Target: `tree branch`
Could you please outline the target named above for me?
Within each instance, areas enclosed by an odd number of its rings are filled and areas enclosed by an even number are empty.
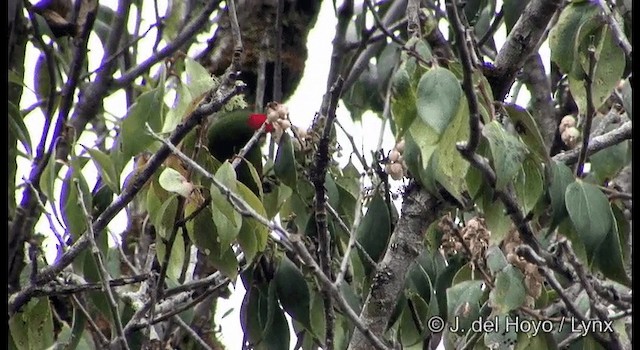
[[[605,16],[605,19],[612,31],[614,39],[617,45],[622,48],[626,56],[630,59],[632,58],[632,47],[622,28],[616,19],[612,11],[609,7],[604,0],[596,0],[596,2],[603,11]]]
[[[120,344],[121,348],[129,350],[130,349],[124,334],[122,321],[118,309],[117,302],[114,296],[114,292],[110,284],[111,277],[104,264],[102,256],[95,240],[95,235],[91,225],[91,216],[86,207],[82,189],[78,181],[74,181],[78,195],[78,202],[82,211],[88,227],[88,231],[83,234],[88,237],[94,262],[98,267],[97,271],[101,282],[103,286],[102,290],[105,293],[111,315],[115,322],[116,336],[113,342]]]
[[[508,93],[518,72],[524,63],[535,50],[544,38],[548,24],[560,7],[562,2],[554,0],[531,0],[512,29],[505,43],[500,50],[495,60],[495,67],[491,73],[486,75],[493,91],[496,101],[503,101],[505,97]]]
[[[543,63],[539,53],[534,53],[524,62],[523,73],[521,80],[526,84],[527,88],[531,94],[530,106],[530,110],[540,129],[547,153],[550,151],[557,129],[558,123],[555,112],[554,103],[552,96],[550,83],[547,77]]]
[[[404,289],[405,275],[412,263],[424,250],[423,235],[429,225],[438,219],[446,208],[445,204],[439,201],[425,190],[414,184],[407,188],[403,202],[400,218],[391,236],[387,251],[379,264],[369,292],[360,315],[360,320],[367,330],[373,334],[380,335],[384,334],[390,317],[398,297]],[[371,349],[371,340],[361,333],[354,333],[348,348],[354,350]]]
[[[632,121],[627,121],[617,128],[600,136],[592,138],[589,143],[586,154],[588,156],[601,150],[617,144],[626,140],[632,138]],[[564,163],[568,165],[574,164],[577,160],[582,147],[579,147],[567,152],[561,153],[551,158],[556,161]]]
[[[221,84],[208,98],[203,99],[200,104],[182,124],[178,125],[169,137],[169,141],[174,144],[178,144],[187,134],[207,116],[219,111],[231,98],[239,93],[245,87],[243,83],[235,81],[236,72],[228,71]],[[93,223],[92,228],[94,232],[101,232],[115,216],[121,210],[130,202],[154,173],[171,153],[170,148],[165,144],[151,157],[145,166],[133,180],[124,188],[122,192]],[[40,284],[52,279],[75,259],[90,243],[85,234],[70,247],[68,251],[53,264],[42,269],[36,278],[36,284]],[[13,314],[26,302],[31,298],[32,286],[28,286],[16,294],[16,303],[10,308],[9,313]]]
[[[155,64],[168,57],[177,51],[193,37],[197,31],[201,29],[208,20],[211,14],[219,5],[219,1],[213,0],[209,0],[207,4],[197,16],[178,34],[174,40],[158,51],[154,51],[154,54],[144,61],[140,63],[132,69],[123,73],[120,78],[113,80],[111,84],[111,88],[121,88],[130,84],[138,77],[144,73]]]

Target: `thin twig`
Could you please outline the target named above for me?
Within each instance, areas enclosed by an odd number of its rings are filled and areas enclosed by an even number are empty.
[[[72,295],[72,300],[75,304],[75,306],[84,316],[87,320],[89,324],[93,329],[98,338],[100,344],[104,349],[109,343],[109,341],[97,325],[87,310],[82,304],[77,295]]]
[[[597,0],[596,2],[603,11],[605,19],[612,31],[613,36],[618,46],[622,48],[626,56],[631,60],[632,54],[632,47],[622,28],[616,19],[613,13],[607,4],[602,0]]]
[[[610,147],[624,141],[632,138],[632,121],[627,121],[617,128],[602,135],[594,138],[590,140],[586,154],[588,156],[606,148]],[[569,165],[573,164],[577,161],[579,154],[583,148],[580,147],[567,152],[558,154],[551,158],[554,160]]]
[[[102,255],[95,240],[95,235],[91,225],[91,216],[85,205],[84,196],[79,181],[74,180],[78,195],[78,202],[84,215],[88,228],[88,232],[85,233],[89,238],[91,246],[91,252],[95,262],[98,267],[98,274],[103,286],[103,290],[107,298],[110,311],[115,322],[116,332],[117,336],[114,342],[119,342],[121,347],[124,349],[130,349],[123,330],[123,326],[116,300],[114,296],[115,293],[112,289],[110,282],[111,278],[108,271],[104,265]]]
[[[125,52],[130,47],[136,48],[137,47],[136,43],[142,39],[155,27],[159,25],[158,23],[153,23],[155,24],[150,25],[148,29],[141,35],[133,39],[128,43],[124,45],[116,52],[112,55],[103,63],[97,68],[90,72],[83,74],[80,79],[83,80],[87,78],[96,73],[102,69],[104,69],[105,65],[110,65],[112,62],[114,60]],[[134,49],[133,57],[137,57]],[[136,21],[136,26],[139,25],[139,21]]]
[[[571,246],[571,242],[564,239],[557,244],[563,249],[564,256],[565,255],[568,261],[574,268],[582,286],[583,286],[590,300],[591,309],[598,317],[600,322],[605,324],[613,322],[609,318],[606,310],[598,305],[597,296],[593,286],[587,278],[587,274],[584,268],[577,258]],[[614,329],[612,332],[609,332],[610,341],[606,345],[607,348],[618,349],[622,349],[622,345],[617,333]]]
[[[219,2],[210,0],[207,4],[197,16],[178,34],[174,40],[169,43],[159,51],[153,50],[154,54],[147,59],[128,71],[124,72],[120,78],[113,80],[111,86],[114,88],[120,88],[129,85],[138,77],[144,73],[155,64],[168,57],[181,48],[186,43],[193,38],[194,34],[204,26],[208,20],[212,12],[218,8]],[[158,31],[160,36],[162,25],[158,25]]]
[[[273,80],[273,93],[272,97],[274,102],[282,102],[282,41],[283,29],[284,4],[284,0],[278,0],[275,27],[275,53]]]
[[[359,225],[362,217],[362,203],[364,199],[363,193],[364,189],[361,181],[359,195],[356,202],[354,213],[354,218],[353,223],[351,229],[344,231],[349,233],[349,239],[348,244],[346,248],[340,265],[340,269],[335,279],[334,285],[339,288],[347,271],[350,258],[351,251],[355,245],[357,236],[356,229]],[[334,213],[335,209],[331,208],[330,210],[334,216],[340,218],[337,212]],[[347,228],[346,225],[343,229]],[[375,267],[375,261],[373,265]]]
[[[240,82],[236,82],[234,74],[227,73],[218,89],[211,93],[212,97],[203,99],[198,107],[192,112],[188,118],[173,131],[169,137],[169,142],[177,144],[197,125],[206,117],[220,110],[231,98],[239,93],[245,85]],[[101,232],[107,225],[135,196],[171,153],[170,148],[165,145],[158,150],[149,160],[145,166],[133,180],[125,187],[121,193],[93,223],[93,232]],[[36,283],[43,283],[52,279],[67,266],[85,249],[91,244],[85,234],[72,245],[67,252],[54,263],[43,268],[36,278]],[[10,315],[16,312],[23,304],[29,300],[31,287],[27,286],[17,293],[13,301],[9,306]]]
[[[352,147],[352,151],[358,159],[363,167],[363,168],[367,173],[370,169],[370,168],[366,161],[366,160],[359,151],[354,139],[352,135],[348,133],[344,127],[340,122],[340,121],[336,119],[335,124],[343,131],[345,135],[348,139]]]
[[[504,5],[503,5],[500,10],[495,16],[493,21],[487,31],[478,42],[477,45],[478,47],[482,47],[495,33],[498,29],[502,23],[504,14]]]
[[[178,326],[184,330],[199,346],[201,349],[210,350],[214,350],[197,334],[198,333],[187,324],[178,316],[174,316],[173,315],[172,320],[178,324]]]
[[[327,208],[328,212],[332,215],[337,222],[341,229],[342,229],[346,232],[350,232],[353,230],[348,227],[335,208],[332,207],[331,204],[327,203]],[[354,245],[362,254],[366,261],[373,269],[375,271],[377,267],[377,262],[373,260],[361,244],[361,243],[355,240]],[[336,281],[338,280],[336,277]]]
[[[592,122],[595,112],[595,108],[593,100],[592,84],[595,70],[596,60],[595,52],[594,37],[590,37],[592,41],[588,48],[588,65],[589,65],[587,74],[584,80],[584,84],[586,92],[586,110],[585,121],[582,132],[583,137],[582,144],[575,170],[577,178],[581,178],[583,173],[584,164],[586,160],[588,147],[591,131]]]
[[[473,64],[469,50],[466,41],[465,29],[463,25],[460,17],[458,5],[456,0],[449,0],[446,5],[450,21],[454,31],[456,44],[461,60],[463,71],[463,87],[469,108],[470,117],[469,118],[469,126],[470,130],[469,139],[464,148],[463,152],[474,153],[479,145],[480,139],[480,129],[479,104],[474,89],[472,74],[473,74]]]
[[[242,60],[243,48],[241,33],[239,25],[238,20],[236,9],[235,0],[228,0],[228,5],[229,13],[231,24],[231,29],[234,45],[234,53],[232,61],[232,67],[236,72],[240,72],[240,65]]]
[[[288,242],[284,245],[295,251],[305,264],[309,266],[321,283],[321,288],[326,291],[330,292],[332,296],[346,315],[355,325],[369,340],[373,344],[379,349],[388,349],[385,345],[363,325],[358,316],[351,308],[342,295],[333,285],[331,281],[322,271],[306,248],[299,240],[299,238],[292,239],[290,234],[285,230],[277,222],[271,222],[266,218],[259,214],[241,198],[230,190],[210,173],[185,155],[170,142],[163,139],[158,135],[149,130],[152,135],[159,140],[177,156],[191,166],[198,172],[205,177],[211,180],[214,186],[216,186],[227,199],[234,209],[243,215],[251,217],[261,224],[266,226],[273,231],[276,231],[280,237],[287,241],[280,241],[281,243]],[[137,325],[131,329],[139,329],[143,325]],[[124,330],[127,332],[129,325]]]
[[[329,153],[330,151],[331,135],[336,117],[336,110],[338,101],[341,94],[343,81],[340,75],[324,96],[324,100],[322,104],[320,114],[324,121],[324,128],[314,156],[314,162],[311,170],[310,179],[315,189],[314,202],[314,210],[318,236],[318,260],[324,274],[330,279],[332,278],[331,260],[331,236],[328,229],[326,204],[327,200],[325,185],[325,181],[330,159]],[[325,348],[332,350],[334,345],[333,342],[334,334],[335,316],[332,299],[328,292],[323,292],[324,306],[326,325],[325,332]]]

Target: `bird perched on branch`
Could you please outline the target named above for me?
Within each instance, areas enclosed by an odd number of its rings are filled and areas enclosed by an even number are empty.
[[[272,124],[267,122],[267,115],[263,114],[251,113],[249,110],[243,109],[226,113],[215,119],[209,127],[207,134],[207,144],[210,154],[219,161],[232,160],[247,143],[258,129],[266,122],[265,132],[269,133],[273,132],[274,128]],[[258,196],[260,192],[259,185],[251,174],[250,169],[245,162],[241,162],[236,169],[237,179]],[[264,140],[260,140],[251,147],[244,157],[255,169],[260,177],[262,177],[262,158],[261,145]]]

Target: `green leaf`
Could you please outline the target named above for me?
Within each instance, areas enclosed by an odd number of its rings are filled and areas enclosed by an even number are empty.
[[[266,215],[268,219],[272,219],[277,214],[288,199],[292,196],[293,190],[289,187],[282,184],[277,186],[269,193],[265,193],[263,203],[266,211]]]
[[[509,314],[497,312],[499,314],[490,316],[486,321],[487,331],[483,333],[484,343],[489,349],[506,350],[513,349],[513,346],[516,342],[520,331],[518,326],[513,326],[519,322],[528,322],[522,320],[519,318],[514,319]],[[488,327],[492,327],[493,328],[489,331]],[[537,321],[529,321],[532,323]],[[522,326],[523,328],[527,326]]]
[[[237,240],[245,255],[248,264],[250,264],[257,253],[262,251],[266,248],[269,231],[268,228],[254,219],[249,217],[244,217],[242,220],[242,225],[238,234]],[[238,181],[237,186],[238,192],[246,203],[261,216],[266,217],[266,212],[261,202],[251,190],[243,184]]]
[[[289,349],[289,328],[283,311],[278,305],[276,294],[275,282],[271,282],[268,287],[264,285],[249,288],[246,295],[241,308],[241,325],[253,348],[257,350],[268,349]]]
[[[8,101],[9,128],[9,132],[13,135],[21,142],[25,149],[28,155],[31,156],[33,152],[29,131],[25,124],[22,116],[20,112],[16,106],[10,101]]]
[[[14,343],[19,350],[26,349],[46,349],[54,343],[54,332],[51,308],[49,304],[49,299],[45,297],[31,299],[22,309],[24,311],[14,314],[9,321],[9,330]]]
[[[167,191],[179,194],[184,197],[188,198],[194,189],[194,185],[185,178],[181,173],[176,170],[172,168],[167,167],[161,172],[159,179],[159,183],[163,189]]]
[[[310,295],[306,280],[296,265],[290,261],[288,257],[284,256],[280,263],[275,275],[274,280],[276,286],[278,298],[284,310],[294,319],[306,327],[310,332],[314,332],[311,325],[310,314]],[[316,334],[316,336],[322,337],[324,334]]]
[[[46,58],[45,53],[41,53],[36,61],[34,72],[34,87],[38,101],[43,102],[40,106],[43,110],[47,108],[47,101],[54,96],[50,96],[51,91],[51,85],[56,83],[54,79],[52,82],[52,77],[50,76]]]
[[[164,87],[159,87],[143,93],[139,96],[134,104],[129,109],[125,118],[122,123],[121,130],[119,137],[119,145],[124,159],[128,159],[147,149],[155,140],[146,131],[146,124],[148,123],[152,130],[157,132],[161,130],[164,110]]]
[[[213,220],[211,211],[205,208],[198,213],[192,220],[187,221],[186,225],[189,238],[204,255],[212,254],[213,250],[216,249],[217,233]],[[185,217],[189,217],[198,209],[202,203],[191,201],[187,201],[185,204]]]
[[[87,228],[87,223],[90,219],[85,216],[80,200],[82,194],[82,205],[90,214],[92,206],[92,199],[91,192],[86,181],[83,176],[79,162],[76,160],[72,162],[72,166],[67,173],[62,185],[60,197],[61,212],[64,224],[69,232],[72,236],[74,241],[78,239],[84,232]],[[77,190],[79,185],[81,193]]]
[[[549,191],[548,191],[550,199],[552,212],[552,222],[550,226],[550,231],[554,229],[566,216],[567,212],[565,204],[565,194],[567,186],[575,181],[572,171],[564,163],[553,161],[551,164],[551,170],[552,178],[549,187]]]
[[[169,258],[167,269],[167,277],[177,282],[181,274],[183,265],[185,262],[185,245],[182,233],[178,233],[175,237]],[[171,237],[166,237],[164,239],[158,234],[156,241],[156,248],[158,261],[162,264],[164,263],[165,255],[167,252],[167,247],[165,240]]]
[[[503,6],[504,20],[506,29],[506,33],[509,34],[511,30],[519,18],[529,2],[529,0],[503,0]]]
[[[462,157],[456,146],[458,142],[467,140],[469,136],[469,117],[468,106],[466,102],[466,98],[462,98],[457,112],[455,117],[442,135],[438,142],[438,148],[436,152],[437,162],[434,157],[434,163],[436,167],[435,178],[452,196],[462,203],[462,198],[461,194],[465,189],[465,179],[467,171],[469,167],[469,162]]]
[[[499,244],[510,229],[513,224],[510,217],[507,215],[503,202],[494,197],[494,191],[487,187],[486,186],[482,198],[482,202],[477,202],[481,205],[481,209],[484,214],[485,220],[487,227],[491,232],[490,240],[490,244]]]
[[[543,176],[540,163],[535,158],[528,156],[523,162],[514,182],[514,188],[517,195],[518,202],[523,209],[525,215],[531,211],[537,203],[543,192]]]
[[[482,289],[483,282],[479,280],[470,280],[454,285],[446,290],[448,320],[451,322],[457,321],[459,325],[459,330],[463,332],[470,329],[471,323],[479,318],[480,304],[481,306],[484,292]]]
[[[163,23],[164,25],[162,32],[162,38],[167,42],[172,42],[180,32],[183,19],[189,15],[187,12],[189,7],[186,3],[179,1],[169,1]]]
[[[491,245],[488,249],[486,253],[486,258],[487,266],[492,274],[494,275],[502,270],[509,265],[504,254],[500,248],[496,245]]]
[[[491,291],[489,297],[491,308],[497,312],[503,314],[516,309],[524,303],[526,295],[525,287],[523,282],[524,276],[521,271],[516,268],[512,265],[508,265],[504,269],[497,273],[495,280],[495,286]]]
[[[590,165],[591,163],[591,172],[595,173],[600,183],[603,183],[610,180],[616,176],[624,166],[628,164],[630,160],[628,156],[631,148],[631,140],[626,140],[622,142],[599,151],[589,157]],[[609,132],[622,124],[610,124],[604,131]]]
[[[592,21],[598,14],[598,6],[590,2],[577,3],[573,2],[564,8],[561,13],[556,24],[549,32],[549,43],[551,54],[551,60],[558,65],[563,73],[569,73],[572,69],[574,60],[576,41],[576,37],[582,24]]]
[[[357,240],[362,246],[367,254],[376,262],[381,258],[386,248],[391,232],[389,213],[387,205],[381,195],[376,193],[373,198],[366,213],[362,219],[360,224],[356,230]],[[367,276],[371,272],[372,267],[365,263],[365,269]],[[358,250],[362,260],[366,260],[362,252]]]
[[[550,159],[546,149],[542,135],[535,120],[527,110],[515,104],[504,105],[506,111],[513,124],[516,131],[524,143],[542,162],[548,163]]]
[[[391,90],[391,113],[397,129],[396,137],[399,138],[407,131],[415,119],[417,115],[416,98],[416,94],[411,82],[411,75],[407,68],[407,63],[403,62],[396,71],[393,76],[391,82],[392,85]]]
[[[221,192],[215,185],[212,185],[210,190],[212,201],[211,212],[212,210],[213,218],[218,234],[218,241],[223,249],[219,253],[223,253],[230,248],[229,246],[236,238],[241,228],[242,222],[242,216],[227,199],[226,195]],[[235,172],[228,161],[225,161],[215,175],[215,178],[221,182],[225,186],[233,193],[237,193],[237,181],[235,177]]]
[[[425,189],[431,193],[437,193],[435,181],[435,174],[429,166],[433,155],[437,148],[438,135],[427,125],[417,118],[411,125],[409,131],[405,136],[405,150],[403,157],[412,176],[420,182]]]
[[[296,165],[292,141],[288,133],[283,133],[279,143],[274,166],[274,170],[277,177],[286,185],[291,188],[296,188],[297,176]]]
[[[167,198],[157,210],[157,211],[150,212],[150,216],[153,221],[156,231],[157,235],[163,238],[168,239],[170,233],[173,229],[175,222],[178,201],[176,195],[172,195]]]
[[[217,83],[214,77],[212,77],[208,70],[195,60],[188,57],[185,60],[185,67],[187,78],[187,85],[193,99],[196,98],[213,88]]]
[[[528,152],[526,146],[518,139],[504,130],[498,121],[492,121],[483,128],[482,133],[488,139],[496,175],[496,190],[504,190],[508,183],[512,181],[517,173]]]
[[[588,258],[591,262],[594,255],[605,239],[612,226],[612,216],[610,207],[606,196],[595,186],[578,179],[566,188],[565,197],[565,204],[571,220],[581,238],[584,243]]]
[[[586,86],[584,82],[588,69],[589,59],[588,48],[591,43],[591,36],[595,35],[596,61],[595,68],[591,86],[592,94],[592,100],[595,108],[598,109],[609,97],[618,83],[624,71],[625,65],[625,55],[621,48],[616,44],[612,33],[609,27],[605,25],[593,33],[590,33],[580,44],[578,48],[577,55],[581,62],[584,75],[574,74],[569,74],[569,87],[581,114],[586,114]],[[574,65],[574,71],[580,69]]]
[[[611,214],[614,218],[610,229],[604,240],[596,252],[594,259],[594,266],[598,267],[605,277],[609,278],[617,282],[630,286],[630,281],[625,270],[623,251],[620,238],[624,238],[623,232],[621,232],[618,226],[618,221],[626,221],[624,214],[614,206],[611,209]]]
[[[102,178],[107,186],[115,193],[119,193],[119,188],[120,180],[119,175],[116,170],[111,158],[106,154],[98,149],[85,147],[83,147],[90,155],[95,164],[96,167],[99,171]]]
[[[418,84],[416,95],[417,95],[416,105],[418,114],[421,120],[431,127],[439,137],[442,135],[448,127],[458,112],[462,97],[462,91],[459,81],[451,71],[441,67],[436,67],[426,72],[421,78]]]
[[[113,20],[116,14],[114,10],[103,4],[99,4],[97,14],[94,24],[93,28],[95,32],[104,47],[107,44],[108,38],[111,31],[112,27]]]

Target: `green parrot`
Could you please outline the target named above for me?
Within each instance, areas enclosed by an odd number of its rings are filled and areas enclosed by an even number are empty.
[[[209,127],[207,136],[209,153],[219,161],[231,160],[246,144],[257,130],[268,120],[266,114],[255,114],[243,109],[234,111],[221,115],[213,121]],[[254,193],[258,196],[260,192],[255,181],[251,175],[249,168],[245,162],[241,162],[236,169],[237,177],[238,181],[244,184]],[[261,142],[258,142],[248,151],[244,158],[253,165],[259,176],[262,176],[262,161]],[[267,124],[265,131],[271,133],[274,129],[273,125]]]

